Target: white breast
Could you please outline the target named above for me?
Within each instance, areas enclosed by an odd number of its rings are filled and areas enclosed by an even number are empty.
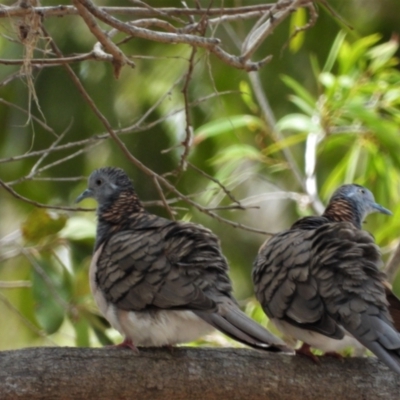
[[[188,342],[195,340],[202,336],[211,332],[213,327],[198,317],[191,311],[181,311],[161,310],[163,311],[139,312],[135,312],[117,311],[118,320],[122,330],[121,333],[132,340],[138,346],[162,346]]]
[[[98,287],[95,280],[95,276],[97,265],[97,261],[102,249],[102,245],[93,256],[89,272],[90,287],[96,303],[100,311],[109,322],[113,328],[117,330],[125,337],[132,340],[136,346],[155,347],[188,342],[195,340],[211,332],[214,328],[190,311],[176,311],[168,310],[135,312],[120,310],[114,305],[108,302],[102,292]]]

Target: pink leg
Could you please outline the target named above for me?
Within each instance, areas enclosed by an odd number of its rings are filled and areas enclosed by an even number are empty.
[[[332,357],[342,361],[344,360],[344,357],[340,354],[336,352],[332,351],[333,352],[328,352],[324,353],[324,356],[328,357]]]
[[[320,360],[318,356],[314,355],[310,350],[310,345],[306,344],[308,343],[303,343],[303,344],[297,351],[296,349],[296,354],[302,355],[307,357],[311,359],[314,363],[319,364],[320,364]],[[345,359],[342,355],[336,352],[332,351],[333,352],[326,352],[322,355],[325,357],[332,357],[341,360]]]
[[[308,343],[303,343],[303,344],[300,348],[296,350],[296,354],[300,355],[305,356],[311,359],[314,363],[319,364],[320,364],[320,361],[317,356],[313,354],[310,350],[310,345],[306,344]]]
[[[132,350],[135,354],[139,354],[139,351],[137,347],[136,347],[131,339],[125,338],[123,342],[119,344],[110,346],[110,347],[119,348],[128,348]]]

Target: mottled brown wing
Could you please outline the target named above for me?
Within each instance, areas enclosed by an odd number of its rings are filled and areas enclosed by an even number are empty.
[[[314,276],[311,270],[313,263],[312,254],[314,230],[305,231],[301,230],[289,230],[274,236],[262,246],[254,264],[253,277],[256,295],[267,315],[271,318],[285,321],[302,328],[312,330],[333,338],[339,339],[343,337],[343,332],[331,316],[327,313],[325,304],[319,292],[318,283],[318,277]]]
[[[96,277],[98,284],[108,300],[122,309],[139,311],[152,308],[169,309],[181,309],[210,310],[215,308],[215,302],[207,295],[195,281],[201,276],[202,271],[196,270],[194,265],[181,265],[182,256],[185,252],[184,245],[174,253],[170,253],[170,247],[174,242],[174,238],[166,240],[165,233],[162,229],[149,229],[147,230],[133,230],[125,231],[115,234],[105,245],[99,259]]]

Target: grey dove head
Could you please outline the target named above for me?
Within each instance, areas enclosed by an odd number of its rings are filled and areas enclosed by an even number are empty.
[[[133,191],[133,185],[130,179],[122,169],[114,167],[104,167],[94,171],[88,178],[88,187],[76,200],[76,204],[86,198],[94,198],[98,203],[101,206],[114,200],[118,197],[120,193],[128,190]]]
[[[371,213],[378,212],[389,215],[393,213],[376,202],[371,191],[360,185],[356,184],[345,184],[338,188],[334,193],[330,200],[327,211],[331,210],[331,212],[346,213],[345,209],[341,210],[338,206],[335,211],[334,203],[340,204],[345,202],[351,205],[352,211],[355,215],[353,216],[357,225],[361,226],[362,221]]]

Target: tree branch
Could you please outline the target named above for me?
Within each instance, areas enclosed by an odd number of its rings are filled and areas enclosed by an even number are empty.
[[[263,5],[257,5],[238,7],[219,7],[206,9],[188,8],[175,8],[171,7],[163,8],[135,7],[101,7],[101,9],[112,15],[126,15],[136,17],[157,17],[161,14],[165,16],[176,16],[201,15],[215,16],[228,15],[233,16],[238,15],[238,19],[242,19],[246,18],[246,14],[250,14],[252,19],[255,13],[259,13],[270,9],[276,5],[272,4],[265,4]],[[18,6],[1,6],[0,11],[0,18],[19,17],[29,14],[33,11],[43,17],[60,17],[70,15],[75,15],[79,14],[78,10],[72,6],[59,5],[55,6],[25,8]],[[293,0],[288,0],[280,6],[287,7]]]
[[[207,10],[199,6],[195,9],[184,8],[153,8],[140,1],[135,1],[144,7],[121,8],[115,7],[100,7],[90,0],[73,0],[74,8],[69,6],[47,7],[33,7],[29,5],[22,7],[0,7],[0,18],[5,17],[13,18],[23,16],[42,20],[48,16],[79,14],[107,53],[102,54],[106,57],[111,55],[115,74],[117,78],[122,67],[127,64],[133,66],[133,62],[110,40],[108,35],[101,28],[94,17],[112,27],[117,31],[123,32],[129,36],[126,41],[133,37],[162,43],[175,44],[179,43],[202,48],[212,53],[223,62],[232,67],[249,71],[257,71],[273,58],[269,55],[258,61],[251,61],[250,58],[260,45],[287,16],[298,8],[305,7],[310,7],[311,0],[279,0],[274,4],[259,6],[229,8],[219,7],[212,8],[211,3]],[[204,37],[208,24],[217,26],[229,16],[229,21],[251,18],[255,18],[260,15],[261,17],[247,37],[242,50],[242,54],[238,56],[231,54],[224,50],[222,40],[215,37]],[[132,15],[132,9],[134,18],[141,16],[141,20],[124,22],[114,17],[114,14]],[[163,17],[184,26],[178,28],[169,22],[153,17]],[[58,63],[76,62],[76,58],[65,58],[61,61],[59,56]],[[2,64],[15,64],[21,60],[2,60]],[[168,32],[147,29],[153,26],[161,27]],[[178,16],[189,17],[190,23],[186,24]],[[57,65],[57,63],[46,61],[46,65]],[[91,52],[90,56],[96,58],[96,52]],[[194,19],[195,15],[200,17],[199,22]],[[39,37],[34,35],[35,41],[35,45]],[[36,32],[27,25],[29,31]],[[28,59],[33,58],[33,50]],[[35,59],[35,64],[40,64],[39,60]],[[211,21],[208,16],[215,16]],[[85,54],[79,57],[89,57]]]
[[[131,65],[129,66],[134,67],[134,63],[125,57],[124,53],[111,41],[107,35],[98,25],[95,19],[87,9],[84,0],[72,0],[75,6],[91,32],[96,37],[106,51],[107,51],[111,54],[113,58],[112,62],[114,66],[114,75],[117,79],[119,77],[121,68],[126,64]]]
[[[247,349],[177,348],[172,351],[165,349],[143,349],[137,357],[129,350],[112,349],[64,348],[30,348],[2,352],[0,358],[0,399],[13,400],[17,398],[62,400],[71,399],[115,399],[168,400],[215,399],[290,400],[321,399],[326,400],[397,399],[400,391],[400,377],[389,370],[374,358],[350,358],[343,361],[325,357],[321,359],[321,365],[316,365],[302,357],[290,356]]]

